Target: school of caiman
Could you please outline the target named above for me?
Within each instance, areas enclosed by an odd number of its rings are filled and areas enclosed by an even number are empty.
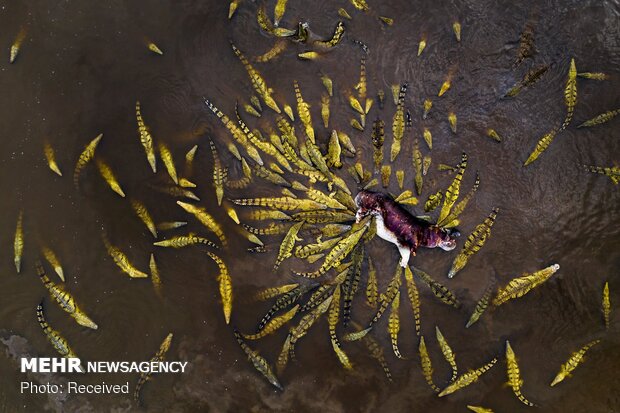
[[[319,2],[233,0],[229,2],[156,2],[96,4],[6,4],[0,11],[5,58],[1,64],[1,212],[0,341],[2,345],[0,411],[111,411],[379,411],[481,411],[610,412],[620,409],[617,312],[620,233],[617,87],[619,80],[618,5],[613,2],[545,1],[533,6],[516,2],[460,1],[448,3],[358,0]],[[18,361],[24,355],[92,360],[186,360],[191,368],[184,375],[83,375],[82,382],[130,381],[130,395],[20,395]],[[59,373],[44,378],[31,374],[28,379],[64,383],[68,379]]]

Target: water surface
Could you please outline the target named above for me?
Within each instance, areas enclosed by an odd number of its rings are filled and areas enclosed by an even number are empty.
[[[612,306],[619,302],[620,214],[617,188],[605,177],[584,172],[579,164],[613,165],[620,152],[617,120],[588,130],[574,126],[604,111],[617,108],[620,54],[619,5],[612,1],[548,1],[532,3],[501,1],[408,2],[400,1],[371,2],[368,15],[354,10],[348,2],[290,2],[281,24],[290,27],[307,20],[315,37],[330,37],[342,6],[352,15],[342,44],[316,61],[300,61],[295,55],[310,48],[292,43],[277,61],[256,65],[279,101],[294,105],[293,79],[298,81],[311,108],[319,143],[325,148],[329,133],[320,122],[321,72],[334,80],[331,124],[351,135],[366,168],[372,168],[370,126],[362,134],[348,126],[353,113],[344,95],[357,83],[362,50],[350,40],[367,43],[368,96],[386,92],[386,109],[371,108],[369,122],[379,115],[386,123],[386,157],[391,143],[391,84],[409,81],[406,105],[415,120],[392,170],[406,169],[406,187],[413,189],[412,141],[421,138],[424,126],[433,132],[432,169],[426,177],[421,200],[450,183],[451,174],[437,171],[438,163],[455,164],[464,150],[470,158],[462,188],[469,189],[478,170],[482,185],[462,217],[460,229],[466,235],[496,206],[501,210],[489,242],[452,281],[445,277],[456,252],[421,250],[412,262],[455,291],[463,304],[459,311],[439,303],[421,282],[422,327],[440,388],[446,386],[451,375],[433,336],[437,324],[455,351],[460,372],[478,367],[497,355],[500,362],[476,384],[439,400],[422,378],[410,306],[402,296],[400,341],[404,362],[392,356],[384,319],[373,334],[383,345],[395,381],[390,384],[362,344],[344,346],[356,369],[345,372],[332,352],[324,319],[297,346],[297,359],[280,378],[285,392],[275,391],[244,358],[221,314],[215,267],[201,248],[159,250],[128,204],[105,185],[93,164],[84,170],[78,191],[70,178],[78,155],[92,138],[104,133],[96,155],[110,164],[128,196],[145,202],[156,222],[187,219],[190,230],[215,238],[175,204],[175,200],[151,189],[168,181],[161,161],[156,177],[151,173],[138,138],[134,108],[137,99],[155,140],[167,143],[181,171],[185,152],[198,143],[194,177],[201,202],[224,226],[231,246],[221,253],[231,270],[235,291],[234,323],[245,332],[254,328],[269,305],[244,303],[257,289],[292,282],[291,269],[300,269],[301,261],[288,260],[276,274],[271,271],[280,237],[264,238],[270,253],[253,256],[236,226],[217,205],[211,180],[212,163],[207,138],[213,138],[232,176],[239,176],[239,164],[224,148],[231,137],[200,100],[205,95],[232,117],[235,101],[247,103],[252,90],[247,74],[228,46],[231,39],[249,56],[263,54],[275,41],[258,30],[255,2],[243,1],[232,21],[227,21],[228,2],[161,1],[86,3],[80,1],[0,3],[0,43],[6,55],[0,64],[0,187],[4,195],[0,200],[0,323],[4,354],[0,359],[0,411],[140,411],[128,396],[20,396],[17,357],[24,355],[55,356],[36,322],[35,307],[45,297],[47,318],[84,360],[147,360],[169,331],[176,334],[168,358],[190,361],[191,371],[184,375],[158,375],[146,384],[142,394],[144,411],[376,411],[380,409],[444,412],[466,411],[466,404],[487,406],[500,412],[526,410],[505,385],[504,340],[509,339],[518,356],[524,381],[523,393],[545,412],[619,412],[618,318],[613,312],[610,331],[604,331],[600,302],[604,281],[610,281]],[[51,303],[34,270],[39,241],[52,245],[65,267],[66,286],[101,327],[97,331],[82,329]],[[486,314],[470,330],[463,327],[491,276],[501,285],[521,273],[534,271],[558,262],[562,269],[540,289]],[[539,137],[564,120],[563,90],[569,63],[574,56],[579,71],[604,72],[612,76],[606,83],[580,79],[574,121],[533,165],[521,167]],[[144,271],[154,250],[164,285],[161,300],[148,280],[129,280],[108,257],[101,239],[103,231]],[[569,354],[595,338],[604,339],[572,377],[553,389],[548,385]],[[367,250],[378,265],[380,288],[385,288],[399,255],[393,247],[375,238]],[[500,97],[532,67],[544,64],[551,67],[541,80],[512,100]],[[25,248],[22,275],[14,274],[12,244],[18,210],[24,209]],[[528,22],[534,27],[536,55],[513,69],[520,34]],[[275,361],[287,333],[283,330],[255,345],[269,361]],[[281,189],[258,179],[249,189],[226,194],[241,197],[276,195]],[[29,30],[16,63],[8,64],[8,50],[21,26]],[[47,139],[55,149],[63,178],[51,173],[41,150]],[[89,375],[79,379],[86,383],[137,381],[137,375]],[[365,323],[372,316],[358,290],[353,318]],[[249,125],[264,128],[275,122],[274,113],[265,107],[263,118]],[[441,98],[435,97],[448,72],[453,73],[451,89]],[[446,118],[449,110],[458,114],[458,135],[452,135]],[[428,120],[421,121],[423,99],[432,97],[434,105]],[[153,40],[165,53],[161,57],[146,50],[144,37]],[[457,43],[450,27],[455,20],[462,22],[462,41]],[[491,126],[504,138],[500,145],[484,135]],[[31,375],[27,379],[58,382],[69,377]],[[420,37],[427,37],[427,49],[416,58]],[[379,23],[378,15],[395,18],[392,28]],[[353,189],[356,184],[344,169],[341,175]],[[390,192],[399,193],[393,176]],[[271,17],[274,2],[266,2]]]

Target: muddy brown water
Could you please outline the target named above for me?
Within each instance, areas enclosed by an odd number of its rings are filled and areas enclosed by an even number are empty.
[[[425,180],[421,200],[450,183],[452,176],[435,168],[440,163],[455,164],[464,150],[470,159],[462,188],[466,192],[479,170],[482,185],[462,217],[461,230],[465,236],[496,206],[501,209],[490,240],[452,281],[445,277],[456,252],[421,250],[412,262],[455,291],[463,305],[459,310],[440,304],[421,282],[422,327],[440,388],[448,384],[450,373],[433,336],[437,324],[455,352],[460,372],[479,367],[496,355],[500,360],[478,383],[440,400],[422,379],[410,305],[402,296],[400,346],[406,361],[393,357],[384,319],[372,334],[383,346],[395,382],[390,383],[362,344],[346,344],[344,348],[355,366],[352,372],[343,371],[330,347],[326,320],[321,320],[297,346],[297,360],[279,377],[286,390],[277,392],[249,364],[223,319],[216,280],[217,270],[201,248],[158,249],[128,203],[109,190],[92,164],[83,173],[79,192],[72,184],[71,174],[80,151],[96,134],[105,133],[95,155],[109,162],[128,196],[145,202],[156,221],[188,220],[188,229],[215,238],[167,197],[151,187],[168,181],[161,161],[156,177],[151,173],[137,135],[134,106],[138,99],[155,140],[169,144],[180,171],[186,150],[199,144],[194,177],[202,204],[223,224],[230,246],[223,254],[232,274],[235,292],[233,323],[246,332],[254,328],[269,305],[245,303],[257,289],[292,282],[291,269],[304,269],[304,262],[289,260],[274,274],[272,267],[280,237],[263,237],[270,252],[256,256],[245,251],[250,245],[215,202],[207,137],[214,139],[232,176],[239,176],[239,165],[224,148],[231,137],[200,100],[205,95],[230,116],[236,100],[246,103],[253,90],[242,66],[229,48],[229,38],[250,57],[270,49],[275,39],[258,32],[255,2],[243,1],[231,22],[226,19],[228,2],[161,1],[85,3],[76,2],[0,2],[0,42],[4,56],[0,65],[0,211],[0,324],[3,354],[0,358],[0,411],[156,411],[195,412],[281,411],[368,412],[379,411],[462,412],[469,403],[508,413],[527,410],[505,385],[504,341],[509,339],[520,361],[524,394],[544,412],[620,412],[620,375],[618,317],[614,310],[610,330],[604,330],[600,303],[604,281],[610,282],[612,307],[620,302],[620,227],[619,191],[608,178],[582,171],[578,164],[613,165],[620,153],[618,120],[590,129],[576,129],[576,124],[620,105],[618,93],[620,54],[620,7],[616,1],[561,1],[527,2],[458,1],[444,2],[370,1],[371,13],[356,12],[348,2],[302,2],[290,0],[282,24],[289,27],[306,20],[316,37],[330,37],[342,6],[352,14],[343,43],[316,61],[299,61],[295,55],[310,48],[292,43],[276,61],[256,65],[275,92],[276,101],[294,104],[293,79],[299,81],[306,101],[310,102],[318,140],[324,148],[329,135],[320,122],[321,71],[334,80],[331,124],[350,134],[366,168],[371,168],[370,126],[362,134],[347,125],[354,114],[344,96],[358,81],[361,50],[351,39],[367,43],[368,95],[385,89],[386,109],[372,108],[368,123],[378,116],[386,121],[386,155],[391,143],[391,83],[410,82],[406,102],[414,121],[392,170],[406,169],[406,187],[413,189],[412,142],[417,137],[425,154],[429,152],[421,139],[423,126],[433,131],[433,165]],[[143,387],[141,408],[125,395],[21,395],[19,381],[64,382],[72,376],[20,374],[16,357],[56,355],[36,323],[35,306],[45,297],[47,318],[84,360],[148,360],[168,332],[175,333],[168,359],[190,361],[187,375],[157,375]],[[34,271],[39,241],[52,245],[64,265],[68,288],[100,327],[96,332],[79,327],[52,303]],[[470,329],[463,328],[491,276],[502,286],[515,276],[554,264],[562,265],[554,277],[525,297],[488,312]],[[563,90],[571,56],[580,71],[605,72],[612,77],[605,82],[580,79],[574,121],[533,165],[521,167],[539,137],[564,119]],[[163,283],[163,299],[158,298],[149,280],[131,280],[121,273],[107,254],[100,238],[104,230],[140,270],[147,270],[149,254],[155,250]],[[384,289],[398,259],[396,249],[377,238],[366,249],[378,265],[380,287]],[[597,337],[603,339],[571,377],[552,389],[548,384],[571,353]],[[544,78],[512,100],[500,98],[529,68],[542,64],[551,65]],[[534,26],[536,55],[513,70],[520,33],[528,21]],[[18,210],[24,209],[25,248],[22,274],[15,275],[12,246]],[[253,345],[274,363],[286,334],[284,330]],[[228,196],[249,197],[279,194],[279,188],[257,179],[247,190],[231,191]],[[83,383],[136,383],[136,374],[90,375],[78,378]],[[41,150],[46,139],[55,147],[63,178],[48,170]],[[8,50],[21,26],[28,32],[15,65],[8,65]],[[352,317],[365,324],[372,314],[363,302],[364,274]],[[267,108],[258,122],[245,116],[250,125],[263,127],[274,122],[274,113]],[[452,87],[442,98],[435,97],[448,72],[453,72]],[[427,96],[435,102],[428,120],[421,121],[422,103]],[[145,50],[144,36],[155,42],[165,53],[160,57]],[[458,134],[453,136],[446,121],[449,110],[458,115]],[[462,41],[457,43],[450,27],[455,20],[462,22]],[[505,139],[499,145],[484,135],[491,126]],[[387,28],[376,19],[380,15],[394,17],[394,25]],[[425,52],[416,58],[420,36],[428,38]],[[356,184],[344,169],[339,173],[355,191]],[[393,174],[389,191],[399,193]],[[274,1],[266,3],[271,16]]]

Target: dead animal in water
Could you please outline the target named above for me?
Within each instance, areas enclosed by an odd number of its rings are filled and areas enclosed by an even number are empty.
[[[447,251],[453,250],[456,246],[456,238],[458,232],[444,229],[416,218],[386,194],[363,190],[356,196],[355,201],[358,208],[356,218],[358,222],[364,217],[368,215],[374,216],[376,220],[377,234],[381,238],[394,244],[398,247],[401,258],[401,266],[406,268],[411,254],[416,255],[418,247],[434,248],[439,247]]]

